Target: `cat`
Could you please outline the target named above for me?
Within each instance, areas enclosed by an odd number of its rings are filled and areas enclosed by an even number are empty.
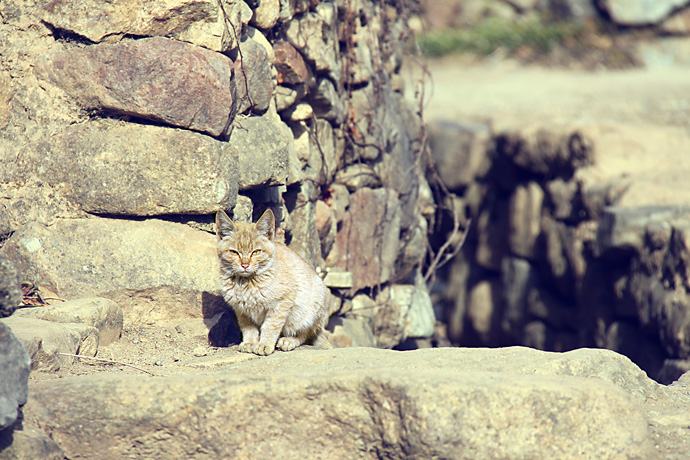
[[[223,295],[228,304],[234,309],[242,335],[239,351],[261,355],[271,355],[276,348],[285,351],[290,351],[305,343],[328,347],[324,331],[328,318],[328,306],[330,299],[330,291],[312,267],[301,256],[284,244],[275,240],[275,220],[273,212],[268,208],[255,223],[234,223],[222,209],[216,213],[216,231],[218,239],[218,254],[220,259]]]

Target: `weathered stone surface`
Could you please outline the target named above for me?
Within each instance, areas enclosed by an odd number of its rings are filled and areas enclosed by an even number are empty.
[[[263,117],[252,117],[235,122],[235,128],[225,149],[225,153],[233,161],[237,162],[238,169],[239,189],[243,190],[276,185],[283,185],[287,183],[290,165],[289,160],[294,153],[294,147],[290,130],[285,124],[265,116]]]
[[[289,87],[283,86],[278,85],[275,90],[274,95],[275,93],[276,109],[278,112],[282,112],[283,110],[287,109],[291,106],[297,101],[299,94],[298,90]]]
[[[9,316],[18,308],[22,301],[22,296],[16,268],[12,262],[6,257],[0,254],[0,318]]]
[[[20,274],[23,278],[51,288],[66,299],[79,298],[119,289],[142,289],[167,285],[185,289],[211,292],[220,288],[220,280],[216,249],[216,237],[211,234],[193,229],[186,225],[153,219],[141,221],[95,218],[88,219],[58,220],[51,228],[38,224],[30,224],[17,231],[4,245],[1,252],[14,261]]]
[[[14,423],[18,415],[17,411],[18,407],[26,403],[28,392],[28,381],[30,370],[31,360],[26,350],[22,344],[14,335],[8,326],[0,321],[0,366],[3,376],[0,380],[0,432]]]
[[[308,12],[290,22],[285,29],[285,34],[287,41],[300,51],[306,59],[313,62],[317,71],[329,73],[334,80],[338,80],[340,68],[339,63],[339,53],[336,23],[337,19],[335,3],[318,3],[315,12]]]
[[[337,258],[332,265],[353,273],[353,291],[369,287],[388,281],[393,274],[394,263],[397,255],[401,216],[397,194],[392,190],[383,188],[377,189],[362,188],[350,196],[349,209],[336,238]]]
[[[278,19],[280,14],[280,0],[261,0],[258,5],[258,6],[253,9],[254,13],[251,24],[261,29],[269,29],[276,25]]]
[[[291,85],[303,83],[307,82],[311,77],[311,72],[301,55],[296,48],[286,41],[278,41],[273,44],[275,56],[275,66],[278,72],[278,83]]]
[[[506,156],[517,166],[528,171],[548,178],[557,177],[569,177],[579,168],[593,164],[594,160],[594,146],[592,140],[584,133],[567,126],[556,125],[547,127],[541,126],[529,126],[516,131],[499,134],[496,139],[496,148],[499,153]]]
[[[37,423],[57,442],[69,458],[79,455],[106,459],[142,455],[152,459],[191,455],[202,450],[239,459],[255,458],[256,452],[302,459],[316,452],[327,457],[356,458],[395,458],[523,458],[546,457],[573,458],[649,458],[653,453],[648,426],[638,402],[654,395],[655,387],[632,363],[610,352],[587,350],[560,355],[523,349],[483,350],[438,349],[403,352],[349,348],[329,351],[301,351],[232,364],[223,373],[161,377],[100,375],[33,383],[32,398],[25,408],[26,423]],[[180,422],[170,423],[178,414],[186,414]],[[291,414],[291,424],[284,423],[285,414]],[[267,437],[267,430],[281,435]],[[161,437],[161,425],[167,434]]]
[[[317,230],[321,244],[321,253],[324,258],[328,255],[334,243],[337,232],[337,223],[331,207],[327,205],[324,201],[318,200],[315,204],[315,220]]]
[[[15,317],[33,318],[60,323],[79,323],[95,327],[99,333],[99,344],[104,346],[118,340],[122,331],[123,323],[123,313],[118,304],[109,299],[93,297],[77,299],[45,306],[28,308],[23,308],[16,312]]]
[[[18,426],[8,430],[0,431],[0,444],[3,448],[0,452],[0,460],[26,460],[30,459],[53,460],[64,460],[65,456],[55,441],[49,438],[47,434],[43,431],[34,427],[24,426]]]
[[[489,126],[485,124],[475,123],[434,122],[428,126],[429,143],[434,163],[434,169],[439,175],[444,184],[451,190],[457,190],[468,185],[486,172],[489,165],[488,153],[491,137]]]
[[[237,104],[232,61],[222,54],[177,41],[158,37],[113,44],[102,44],[79,48],[71,48],[51,55],[37,64],[36,72],[44,79],[63,89],[87,108],[135,116],[219,136],[227,135],[237,110]]]
[[[55,0],[44,5],[37,11],[37,15],[53,28],[70,32],[83,36],[94,42],[108,41],[126,36],[164,36],[192,43],[216,51],[223,52],[236,47],[236,39],[241,33],[242,24],[240,12],[241,0],[224,0],[220,2],[205,0],[181,0],[165,1],[131,0],[115,2],[103,2],[96,0]]]
[[[371,166],[365,163],[356,163],[339,170],[336,175],[335,180],[337,183],[345,185],[351,192],[367,187],[371,188],[378,187],[382,184],[380,177],[376,173]]]
[[[327,328],[331,333],[328,340],[338,347],[376,347],[376,340],[370,326],[366,320],[339,316],[334,316],[329,323]]]
[[[619,24],[626,25],[641,25],[656,24],[666,17],[675,9],[689,4],[688,0],[603,0],[600,4],[610,15],[613,21]]]
[[[268,54],[263,46],[254,40],[248,39],[240,43],[238,57],[234,63],[235,81],[237,89],[237,98],[239,102],[239,114],[250,108],[256,113],[264,113],[268,108],[273,95],[274,85]]]
[[[290,107],[282,113],[283,117],[290,121],[295,122],[306,121],[312,119],[314,113],[312,108],[309,103],[304,102],[300,102]]]
[[[31,318],[13,317],[3,318],[0,322],[9,328],[12,332],[21,342],[30,356],[31,370],[36,371],[53,372],[59,370],[61,366],[74,361],[73,357],[61,355],[61,353],[78,354],[94,357],[97,353],[99,344],[99,337],[97,328],[83,324],[69,323],[62,324]]]
[[[598,226],[597,235],[597,251],[601,256],[608,252],[621,251],[628,252],[635,251],[639,252],[645,241],[647,229],[683,216],[690,216],[690,210],[682,207],[666,206],[647,206],[634,208],[613,206],[605,209]]]
[[[328,78],[320,78],[317,82],[316,88],[310,96],[309,101],[314,110],[316,116],[324,119],[333,121],[337,123],[342,123],[345,115],[345,110],[344,105],[333,83]]]
[[[531,259],[535,257],[535,247],[538,238],[541,232],[541,217],[544,198],[544,191],[538,183],[532,181],[524,185],[518,185],[510,199],[509,206],[509,226],[508,241],[509,247],[512,253],[519,256]]]
[[[220,208],[230,208],[236,203],[238,168],[255,168],[256,159],[244,143],[249,138],[261,139],[265,132],[235,132],[227,144],[203,135],[187,131],[148,125],[140,125],[105,119],[71,126],[61,133],[37,145],[33,154],[18,159],[25,165],[21,169],[25,177],[37,177],[56,188],[76,206],[86,212],[143,216],[174,213],[195,214],[211,213]],[[255,151],[266,155],[272,152],[275,147]],[[243,155],[227,153],[241,151]],[[253,178],[244,176],[245,181]]]
[[[690,32],[690,9],[684,9],[672,15],[661,23],[660,27],[665,33],[681,35],[688,35]]]

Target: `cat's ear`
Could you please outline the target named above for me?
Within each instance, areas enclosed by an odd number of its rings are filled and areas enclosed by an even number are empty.
[[[275,230],[275,218],[273,213],[271,209],[267,209],[262,215],[256,223],[256,228],[259,234],[266,236],[270,240],[274,240]]]
[[[220,240],[227,236],[236,230],[236,227],[234,223],[223,210],[219,210],[216,215],[216,233],[219,240]]]

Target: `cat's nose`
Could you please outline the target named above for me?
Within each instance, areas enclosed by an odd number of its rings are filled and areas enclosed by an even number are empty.
[[[249,264],[247,263],[241,263],[241,267],[246,270],[249,266]]]

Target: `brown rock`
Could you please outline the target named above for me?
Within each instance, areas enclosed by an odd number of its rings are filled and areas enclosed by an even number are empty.
[[[349,209],[336,238],[337,256],[334,265],[344,270],[353,272],[353,290],[374,286],[391,279],[399,244],[401,214],[397,195],[394,191],[384,188],[374,189],[362,188],[350,196]]]
[[[237,90],[237,98],[239,102],[239,114],[250,108],[257,113],[264,113],[268,108],[273,94],[274,84],[268,54],[263,46],[254,40],[246,40],[240,43],[238,59],[234,62],[235,79]]]
[[[159,37],[155,37],[111,45],[105,44],[69,49],[49,56],[38,64],[36,70],[39,75],[64,90],[87,108],[144,118],[207,133],[213,136],[222,136],[228,134],[237,106],[232,61],[224,55],[177,41]]]
[[[275,66],[278,72],[278,83],[292,85],[306,82],[311,76],[311,71],[307,66],[303,58],[296,48],[286,41],[278,41],[273,45],[275,56]]]

